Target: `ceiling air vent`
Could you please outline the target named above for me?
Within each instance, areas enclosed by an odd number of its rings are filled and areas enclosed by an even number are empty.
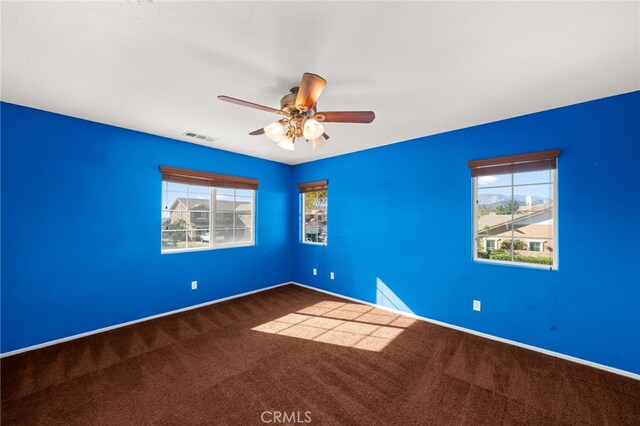
[[[192,138],[196,139],[201,141],[212,142],[216,139],[215,138],[195,133],[187,131],[182,135]]]

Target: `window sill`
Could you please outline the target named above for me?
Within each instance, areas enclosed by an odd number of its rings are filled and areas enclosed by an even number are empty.
[[[309,242],[301,241],[301,244],[305,245],[318,246],[327,246],[327,243],[323,243]]]
[[[211,247],[199,247],[180,249],[161,250],[161,255],[168,254],[174,254],[192,252],[208,251],[212,251],[224,249],[240,248],[247,247],[251,247],[255,246],[255,242],[250,244],[238,245],[230,245]]]
[[[474,258],[473,261],[478,263],[494,265],[514,267],[518,267],[534,269],[543,270],[548,270],[557,271],[558,269],[556,265],[550,265],[529,263],[519,262],[515,262],[503,261],[487,259],[478,258]]]

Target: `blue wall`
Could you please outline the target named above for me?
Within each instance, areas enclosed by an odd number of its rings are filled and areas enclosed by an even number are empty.
[[[291,279],[291,241],[295,237],[284,232],[295,216],[289,207],[294,203],[287,188],[293,178],[290,166],[9,104],[2,102],[2,181],[1,186],[2,302],[2,352],[8,351],[284,282]],[[257,178],[261,181],[257,194],[257,245],[252,247],[160,255],[161,185],[159,165],[164,165]],[[190,287],[192,280],[198,280],[198,290],[192,291]]]
[[[328,247],[300,244],[297,227],[292,227],[296,239],[294,281],[372,302],[377,300],[377,288],[403,302],[415,314],[640,374],[640,191],[640,91],[609,98],[295,166],[293,183],[329,179]],[[561,148],[558,173],[559,271],[476,263],[472,262],[472,186],[467,160],[542,150]],[[482,312],[472,311],[472,299],[482,300]],[[312,276],[313,267],[319,268],[318,276]],[[335,272],[335,280],[328,279],[331,271]]]
[[[2,107],[2,259],[2,353],[7,351],[292,280],[376,303],[379,289],[406,309],[423,316],[630,371],[640,374],[640,274],[636,265],[640,259],[640,192],[640,91],[628,94],[318,161],[293,167],[4,103]],[[560,147],[559,174],[559,271],[476,263],[472,262],[471,180],[467,160]],[[159,236],[161,194],[159,164],[260,178],[257,200],[257,246],[161,256]],[[329,245],[325,247],[299,244],[298,182],[329,178]],[[482,313],[471,311],[472,299],[482,300]],[[190,291],[190,281],[198,279],[199,290]]]

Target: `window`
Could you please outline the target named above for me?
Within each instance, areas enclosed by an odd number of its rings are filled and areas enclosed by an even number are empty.
[[[302,207],[302,242],[312,244],[327,244],[327,225],[328,203],[328,192],[327,188],[328,180],[298,184],[301,195]]]
[[[541,252],[542,250],[542,243],[540,242],[529,241],[529,250],[535,252]]]
[[[162,201],[161,252],[167,253],[191,250],[255,245],[255,193],[258,184],[258,180],[166,167],[160,167],[162,174]]]
[[[473,179],[474,231],[474,260],[478,261],[536,266],[557,269],[557,253],[556,218],[557,214],[556,195],[556,167],[559,150],[551,150],[542,152],[470,161]]]

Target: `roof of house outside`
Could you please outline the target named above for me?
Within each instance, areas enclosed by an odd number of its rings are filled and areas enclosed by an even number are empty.
[[[190,210],[199,210],[208,211],[210,207],[210,199],[205,199],[178,197],[168,210],[180,210],[184,211],[185,207]],[[224,211],[250,212],[252,208],[251,203],[243,202],[237,202],[234,210],[234,201],[218,200],[216,203],[217,207]],[[184,207],[181,209],[177,208],[179,202]]]
[[[491,229],[504,225],[513,221],[519,221],[523,219],[536,217],[551,210],[552,205],[548,203],[546,204],[542,204],[531,206],[520,206],[513,218],[510,214],[502,215],[491,213],[479,216],[477,220],[478,229],[481,230],[487,227]]]
[[[539,225],[533,224],[516,228],[513,232],[514,239],[551,239],[551,227],[548,225]],[[492,234],[491,237],[495,237],[507,239],[511,239],[512,235],[511,230],[510,230],[496,234]]]

